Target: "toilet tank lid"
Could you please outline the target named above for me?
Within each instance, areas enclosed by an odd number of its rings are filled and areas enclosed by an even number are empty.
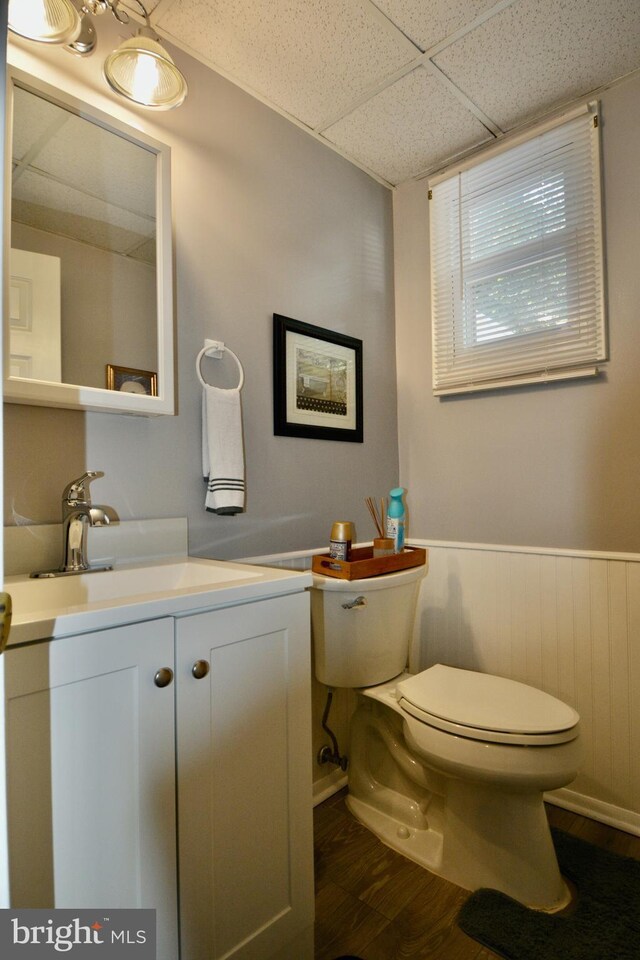
[[[427,565],[422,565],[367,578],[350,580],[330,577],[313,572],[313,580],[312,589],[317,589],[325,591],[350,592],[364,593],[384,589],[388,589],[422,579],[426,575]]]
[[[579,722],[579,714],[570,706],[546,692],[515,680],[439,664],[398,683],[398,694],[416,707],[444,720],[476,729],[509,733],[540,734],[571,729]]]

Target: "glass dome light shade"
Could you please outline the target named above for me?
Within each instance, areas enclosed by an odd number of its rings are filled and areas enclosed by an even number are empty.
[[[39,42],[56,44],[69,42],[75,39],[80,29],[81,22],[80,15],[70,0],[9,0],[8,25],[11,31],[27,39]]]
[[[188,92],[186,80],[170,56],[157,40],[146,34],[146,28],[142,28],[136,36],[126,40],[106,58],[104,66],[104,77],[115,92],[131,101],[147,107],[162,110],[169,110],[182,104]]]

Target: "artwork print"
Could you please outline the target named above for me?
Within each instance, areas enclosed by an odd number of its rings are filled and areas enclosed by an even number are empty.
[[[363,442],[362,413],[362,341],[327,329],[314,326],[275,314],[274,318],[274,431],[276,435]]]

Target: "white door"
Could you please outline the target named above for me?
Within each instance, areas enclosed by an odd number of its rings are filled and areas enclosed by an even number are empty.
[[[0,706],[0,908],[9,907],[8,859],[6,801],[6,777],[4,727],[4,714]],[[6,58],[7,24],[8,4],[0,4],[0,50],[4,52],[0,58],[0,90],[6,90]],[[2,190],[0,196],[0,235],[3,252],[8,248],[4,213],[6,199]],[[5,96],[0,96],[0,156],[5,157]],[[3,255],[0,259],[0,293],[2,305],[1,317],[4,330],[4,318],[7,309],[4,282],[5,264]],[[0,655],[0,705],[4,704],[4,660]],[[3,525],[0,525],[0,582],[4,581],[3,560]],[[2,421],[0,413],[0,468],[3,464]],[[4,370],[2,362],[2,338],[0,338],[0,370]],[[0,469],[0,491],[2,495],[2,485],[3,469]],[[0,378],[0,401],[2,390],[3,378]],[[0,496],[0,503],[4,498]]]
[[[10,338],[9,343],[9,376],[56,382],[61,382],[61,261],[58,257],[12,248],[10,254],[9,307]]]
[[[306,960],[312,956],[311,941],[304,940],[314,921],[310,718],[309,601],[305,593],[187,617],[176,622],[176,668],[181,960],[262,960],[276,956]]]
[[[175,960],[178,954],[175,816],[175,711],[172,679],[174,640],[173,619],[169,618],[9,649],[4,653],[5,666],[11,907],[156,908],[158,960]],[[158,670],[172,671],[156,678]]]

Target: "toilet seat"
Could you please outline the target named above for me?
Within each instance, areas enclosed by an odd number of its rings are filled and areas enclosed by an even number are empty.
[[[575,739],[578,733],[579,715],[571,707],[547,693],[514,680],[438,664],[420,673],[403,680],[397,686],[398,705],[404,711],[423,723],[451,734],[485,742],[532,746],[544,746],[565,743]]]

